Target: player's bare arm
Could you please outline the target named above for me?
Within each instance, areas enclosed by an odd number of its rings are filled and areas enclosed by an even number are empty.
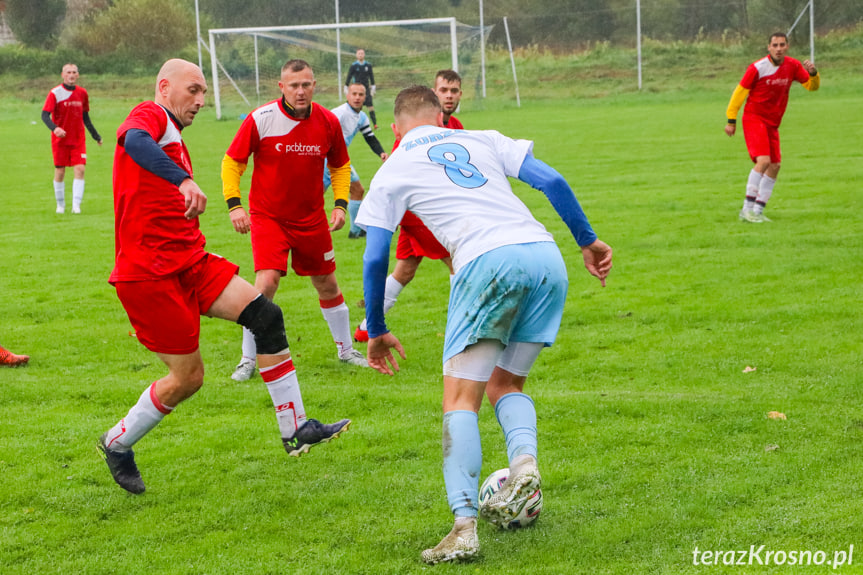
[[[735,135],[736,131],[736,124],[732,124],[728,123],[725,126],[724,130],[726,134],[730,137]]]
[[[241,234],[246,234],[250,232],[251,225],[250,224],[250,219],[244,208],[238,207],[229,212],[230,219],[235,230],[237,232]]]
[[[345,217],[345,211],[341,208],[336,208],[331,212],[330,222],[330,226],[329,231],[332,232],[338,231],[344,227],[346,218]]]
[[[204,213],[207,201],[207,197],[197,184],[191,178],[187,178],[180,184],[179,189],[185,200],[185,205],[186,209],[185,216],[188,219],[192,219]]]

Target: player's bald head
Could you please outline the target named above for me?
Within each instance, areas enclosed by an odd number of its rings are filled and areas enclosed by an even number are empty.
[[[198,74],[203,75],[199,67],[194,63],[181,59],[175,58],[165,62],[161,68],[157,76],[157,85],[164,79],[172,80],[187,74]]]
[[[172,59],[165,62],[158,73],[155,92],[155,102],[165,107],[185,126],[190,125],[198,111],[204,104],[204,95],[207,90],[206,81],[200,68],[193,63],[180,59]]]

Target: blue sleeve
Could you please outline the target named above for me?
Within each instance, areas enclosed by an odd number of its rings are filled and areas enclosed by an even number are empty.
[[[597,236],[592,229],[570,186],[559,172],[529,154],[525,159],[518,173],[518,179],[543,192],[563,221],[567,225],[579,246],[587,246],[597,240]]]
[[[383,308],[386,280],[388,268],[390,245],[393,233],[383,228],[372,226],[367,226],[366,247],[363,259],[363,279],[366,317],[369,337],[378,337],[388,332],[385,322]]]
[[[140,166],[146,170],[178,186],[187,178],[192,177],[167,156],[147,131],[140,129],[131,129],[126,132],[124,140],[124,148],[131,158]]]

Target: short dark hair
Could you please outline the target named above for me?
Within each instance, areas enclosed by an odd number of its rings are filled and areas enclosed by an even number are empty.
[[[434,79],[441,78],[448,82],[458,82],[461,86],[462,80],[460,75],[455,71],[451,69],[444,69],[438,71]]]
[[[419,85],[414,85],[401,91],[396,97],[394,105],[394,116],[397,117],[402,114],[414,114],[424,109],[435,110],[439,113],[441,109],[440,101],[434,91],[430,87]]]
[[[768,40],[768,44],[772,42],[773,38],[778,37],[784,38],[787,44],[788,40],[788,37],[786,33],[782,32],[773,32],[775,33],[771,34]]]
[[[310,64],[306,61],[301,59],[293,59],[286,62],[283,66],[281,72],[283,73],[289,70],[293,72],[299,72],[307,68],[311,70],[312,68]]]

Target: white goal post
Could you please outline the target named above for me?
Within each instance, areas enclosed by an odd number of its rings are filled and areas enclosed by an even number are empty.
[[[293,57],[292,51],[303,49],[336,55],[336,89],[340,90],[343,80],[341,68],[341,56],[343,51],[342,32],[352,30],[384,28],[400,31],[400,35],[394,35],[381,41],[395,47],[408,31],[431,26],[449,35],[449,62],[442,64],[459,72],[459,29],[474,30],[473,35],[483,36],[483,30],[459,24],[454,17],[329,24],[209,29],[209,49],[211,62],[213,94],[217,119],[223,116],[223,90],[220,84],[220,72],[244,101],[247,111],[254,107],[245,93],[253,89],[260,95],[261,64],[259,58],[259,40],[268,42],[272,45],[288,45],[291,50],[281,50]],[[249,86],[244,90],[240,83],[221,59],[217,38],[251,38],[251,43],[241,49],[250,52],[237,57],[245,62],[243,73],[249,78]],[[314,66],[319,79],[333,71],[324,69],[322,75],[318,66]],[[358,48],[365,46],[360,40],[354,40],[352,44]],[[416,50],[417,63],[423,59],[421,50]],[[375,73],[379,74],[378,62],[368,58],[375,66]],[[236,53],[242,50],[233,45],[230,49]],[[252,67],[254,71],[254,88],[251,84]],[[289,58],[282,57],[282,63]],[[266,67],[273,67],[271,62]]]

